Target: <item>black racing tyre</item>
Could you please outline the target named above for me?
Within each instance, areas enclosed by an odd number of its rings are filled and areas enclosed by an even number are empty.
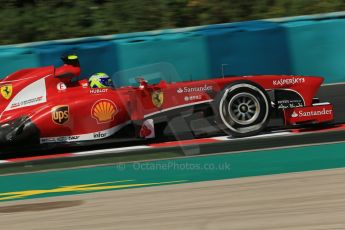
[[[214,106],[215,116],[216,122],[219,128],[228,134],[234,137],[244,137],[256,135],[266,128],[270,119],[271,111],[271,101],[266,91],[261,86],[249,81],[237,81],[227,86],[219,93],[215,99]]]

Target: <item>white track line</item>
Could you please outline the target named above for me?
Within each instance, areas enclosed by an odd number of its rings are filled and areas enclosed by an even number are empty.
[[[79,152],[71,153],[74,155],[96,155],[108,153],[114,153],[125,152],[131,150],[139,150],[151,148],[150,146],[146,146],[140,145],[142,146],[138,146],[122,147],[118,148],[104,149],[100,150],[88,151]]]
[[[228,141],[241,140],[250,139],[263,138],[275,136],[294,135],[290,132],[286,131],[287,132],[283,131],[285,132],[280,132],[265,134],[253,136],[241,138],[233,138],[229,136],[225,136],[215,137],[211,138],[213,139],[221,141]]]

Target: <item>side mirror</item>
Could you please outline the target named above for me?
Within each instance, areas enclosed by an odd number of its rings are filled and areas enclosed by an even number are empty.
[[[138,77],[134,79],[138,82],[136,83],[139,83],[139,88],[142,89],[146,88],[148,84],[147,80],[145,80],[145,79],[141,77]]]
[[[143,77],[136,77],[135,79],[137,83],[141,84],[143,82],[147,83],[147,79],[146,81]]]

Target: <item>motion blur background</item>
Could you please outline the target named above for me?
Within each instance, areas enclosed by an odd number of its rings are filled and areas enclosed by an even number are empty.
[[[211,1],[207,0],[126,0],[121,1],[116,0],[21,0],[1,0],[0,17],[0,44],[9,44],[38,41],[79,37],[133,32],[162,29],[194,26],[250,20],[311,14],[345,10],[345,0],[215,0]]]
[[[213,1],[199,0],[131,0],[121,1],[99,0],[85,0],[81,1],[71,0],[10,0],[1,2],[0,15],[0,79],[19,69],[51,65],[58,66],[62,64],[58,57],[67,53],[78,53],[82,68],[82,79],[96,72],[105,72],[112,76],[118,86],[135,84],[134,78],[139,75],[144,77],[153,83],[160,79],[171,81],[193,80],[232,75],[284,74],[324,76],[326,83],[345,82],[345,44],[345,0],[217,0]]]

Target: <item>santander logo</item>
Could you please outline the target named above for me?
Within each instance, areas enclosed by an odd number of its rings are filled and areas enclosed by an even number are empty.
[[[324,108],[321,110],[313,110],[309,111],[299,110],[297,114],[295,110],[291,115],[292,118],[303,117],[310,117],[317,116],[330,115],[332,114],[332,110],[329,110]]]
[[[178,88],[176,92],[179,93],[185,93],[200,92],[204,92],[213,90],[213,86],[211,85],[209,85],[205,84],[204,86],[192,87],[188,87]]]
[[[294,118],[298,117],[298,114],[294,111],[291,115],[292,118]]]

